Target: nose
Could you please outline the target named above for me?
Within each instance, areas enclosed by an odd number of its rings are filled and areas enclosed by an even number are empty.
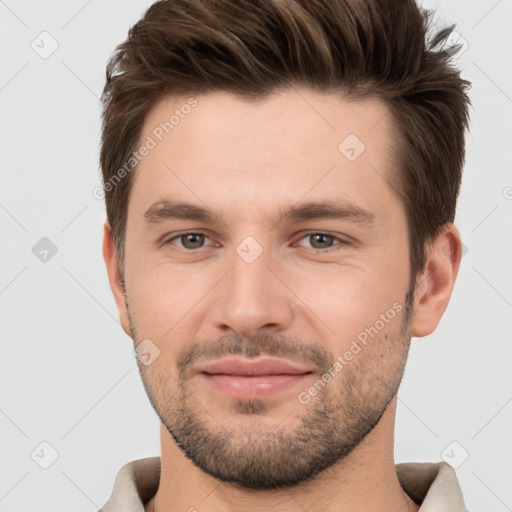
[[[213,299],[213,306],[210,311],[216,328],[222,331],[223,335],[253,336],[262,330],[269,332],[277,332],[282,331],[289,327],[293,319],[293,294],[286,285],[279,271],[279,265],[271,259],[270,251],[263,250],[262,254],[254,261],[248,262],[236,252],[231,259],[232,265],[231,271],[224,277],[216,288],[216,292]]]

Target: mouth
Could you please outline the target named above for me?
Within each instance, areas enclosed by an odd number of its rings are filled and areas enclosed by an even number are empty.
[[[213,389],[232,398],[245,399],[255,399],[266,398],[296,386],[313,373],[309,368],[299,366],[283,360],[268,358],[260,358],[256,360],[252,360],[237,358],[229,358],[202,366],[199,370],[200,377]]]

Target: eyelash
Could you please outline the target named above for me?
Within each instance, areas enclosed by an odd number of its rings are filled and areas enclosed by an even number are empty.
[[[302,240],[311,236],[315,235],[319,235],[327,237],[340,242],[339,246],[330,247],[325,249],[309,248],[313,251],[320,253],[327,253],[336,250],[340,249],[344,246],[350,243],[334,235],[328,233],[313,231],[304,234],[299,240]],[[178,240],[187,235],[203,235],[207,238],[209,238],[207,234],[200,232],[193,231],[191,232],[183,232],[176,235],[164,242],[164,245],[170,245],[174,240]],[[179,248],[187,252],[196,252],[205,247],[200,247],[196,249],[187,249],[183,247]]]

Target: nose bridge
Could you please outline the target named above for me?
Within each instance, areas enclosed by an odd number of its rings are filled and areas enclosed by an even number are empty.
[[[230,259],[231,270],[222,282],[220,294],[217,293],[214,320],[217,326],[225,330],[229,328],[241,336],[250,336],[263,327],[281,329],[288,325],[292,318],[291,304],[287,290],[270,269],[273,265],[272,251],[256,241],[254,237],[247,237],[236,248]]]

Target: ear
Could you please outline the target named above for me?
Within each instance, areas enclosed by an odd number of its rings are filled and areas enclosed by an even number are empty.
[[[132,337],[128,312],[126,304],[126,295],[118,265],[112,233],[112,229],[107,219],[104,224],[103,251],[103,255],[108,275],[110,285],[119,313],[121,324],[123,329],[128,336]]]
[[[448,223],[440,234],[427,248],[427,258],[423,273],[417,278],[416,285],[413,315],[410,334],[414,337],[421,337],[431,334],[437,327],[448,305],[458,272],[462,256],[462,244],[459,231],[452,223]]]

